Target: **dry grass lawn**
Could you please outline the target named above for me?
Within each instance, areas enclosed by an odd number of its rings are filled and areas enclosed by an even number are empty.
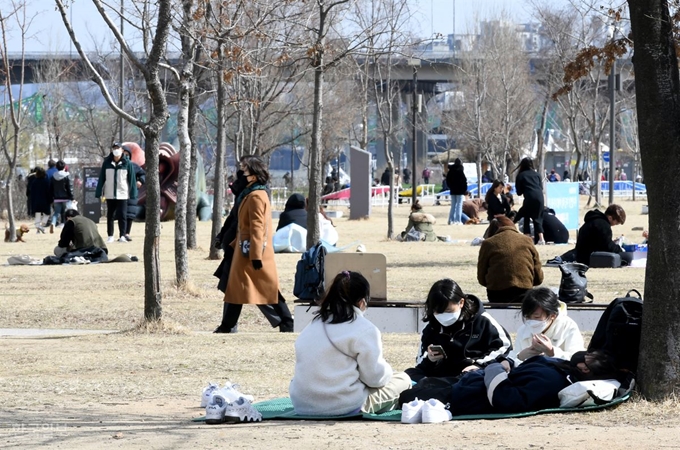
[[[204,448],[222,446],[237,448],[347,448],[480,447],[602,448],[606,445],[619,448],[650,448],[677,447],[674,430],[680,423],[678,402],[655,406],[637,399],[610,411],[486,422],[458,422],[428,426],[404,426],[400,424],[369,422],[269,422],[258,425],[210,426],[189,422],[203,412],[198,406],[200,389],[209,381],[233,380],[260,400],[287,395],[288,384],[293,374],[295,335],[273,331],[256,308],[245,307],[237,335],[215,335],[209,332],[220,322],[222,302],[213,273],[219,262],[207,260],[210,223],[198,223],[200,248],[190,252],[190,269],[195,288],[192,294],[177,291],[171,286],[174,276],[172,223],[165,223],[161,244],[165,324],[160,331],[139,328],[143,307],[143,263],[40,267],[0,266],[0,328],[53,328],[117,330],[111,334],[53,338],[17,337],[0,339],[0,389],[1,447],[122,448]],[[448,206],[425,208],[441,222],[435,228],[439,235],[450,235],[454,243],[403,243],[386,241],[386,209],[374,207],[371,219],[361,221],[335,220],[343,245],[361,241],[369,251],[387,255],[389,300],[422,300],[433,281],[446,276],[457,280],[465,290],[484,298],[484,289],[476,283],[477,247],[471,247],[468,241],[484,232],[484,226],[445,226]],[[644,269],[596,269],[588,272],[589,288],[603,304],[633,288],[644,290]],[[397,371],[411,366],[419,337],[414,334],[391,334],[383,336],[386,357]],[[26,243],[0,244],[1,261],[16,253],[42,257],[50,253],[59,236],[29,234]],[[622,202],[629,215],[626,224],[615,228],[615,233],[624,233],[629,241],[641,241],[641,232],[630,228],[647,226],[647,217],[639,214],[643,202]],[[294,270],[299,254],[280,254],[276,256],[282,291],[291,301]],[[134,224],[131,244],[110,243],[110,254],[142,254],[143,224]],[[538,247],[542,258],[546,260],[571,248],[567,246]],[[545,267],[545,286],[559,286],[559,270]],[[408,206],[396,207],[395,221],[399,232],[407,222]]]

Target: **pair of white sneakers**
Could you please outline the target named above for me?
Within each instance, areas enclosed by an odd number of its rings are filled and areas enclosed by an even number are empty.
[[[422,423],[437,423],[449,421],[453,418],[449,408],[449,404],[445,405],[440,401],[436,399],[430,399],[426,401],[420,400],[418,398],[408,403],[402,404],[402,411],[401,422],[409,424]]]
[[[219,385],[211,383],[203,390],[201,398],[201,407],[206,407],[206,424],[212,424],[250,422],[258,422],[262,420],[262,414],[252,406],[253,396],[245,395],[238,391],[238,385],[227,382],[223,388],[219,388]]]

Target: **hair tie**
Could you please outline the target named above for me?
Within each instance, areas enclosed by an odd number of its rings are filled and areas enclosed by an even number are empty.
[[[350,272],[348,271],[343,271],[341,272],[343,276],[347,279],[350,279]]]

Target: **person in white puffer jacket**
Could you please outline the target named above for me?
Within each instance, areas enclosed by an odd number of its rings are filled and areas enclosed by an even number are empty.
[[[567,307],[565,303],[560,301],[555,293],[547,288],[534,288],[526,293],[523,300],[521,311],[524,323],[518,330],[513,350],[509,355],[516,365],[534,356],[540,355],[568,360],[577,352],[585,350],[583,337],[575,321],[567,316]]]
[[[411,387],[411,379],[404,373],[395,373],[383,357],[381,335],[375,325],[362,316],[370,300],[370,289],[368,281],[358,272],[343,271],[335,277],[313,320],[301,333],[295,343],[296,362],[294,376],[289,387],[290,397],[296,414],[333,416],[364,413],[381,413],[395,408],[401,392]]]

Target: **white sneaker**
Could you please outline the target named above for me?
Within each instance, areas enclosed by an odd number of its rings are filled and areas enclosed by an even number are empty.
[[[452,419],[452,414],[448,409],[448,405],[444,405],[443,403],[436,399],[431,399],[426,401],[422,407],[422,423],[438,423],[448,421]]]
[[[128,241],[125,237],[121,237],[116,241],[123,243],[127,243]]]
[[[241,396],[239,399],[227,405],[224,415],[224,421],[236,423],[243,422],[257,422],[262,421],[262,414],[254,408],[249,400]],[[213,397],[217,396],[216,393]]]
[[[409,424],[422,423],[422,408],[425,402],[417,398],[409,403],[404,403],[402,406],[402,411],[401,422]]]
[[[253,396],[244,394],[239,391],[240,385],[229,382],[226,382],[223,388],[219,389],[219,393],[226,399],[228,403],[232,403],[236,401],[240,398],[243,398],[251,402],[255,401],[254,400]]]
[[[224,423],[225,419],[225,412],[228,404],[225,398],[218,393],[214,393],[211,398],[210,403],[206,407],[206,424],[219,424]]]
[[[112,236],[108,236],[107,240],[105,241],[108,243],[113,243],[115,240],[116,239]]]
[[[201,401],[200,406],[204,408],[208,406],[212,397],[213,393],[217,392],[219,389],[219,385],[214,383],[209,383],[209,385],[202,390]]]

